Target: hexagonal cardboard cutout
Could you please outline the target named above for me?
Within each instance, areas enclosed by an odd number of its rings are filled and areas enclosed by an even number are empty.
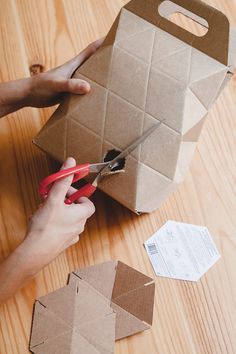
[[[35,304],[30,345],[30,349],[33,353],[42,354],[67,353],[100,354],[112,354],[114,349],[114,341],[134,334],[150,328],[152,323],[155,285],[153,279],[119,261],[110,261],[104,263],[84,268],[71,273],[68,285],[38,299]]]

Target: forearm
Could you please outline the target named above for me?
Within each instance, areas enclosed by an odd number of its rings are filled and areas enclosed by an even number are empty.
[[[0,117],[2,117],[19,109],[24,107],[25,105],[28,94],[29,82],[30,78],[24,78],[26,79],[15,80],[17,81],[12,81],[0,84]]]
[[[9,298],[19,289],[25,285],[27,281],[31,279],[40,269],[40,264],[36,263],[31,254],[28,245],[24,242],[17,247],[13,253],[9,255],[9,257],[0,264],[0,306]]]
[[[25,239],[15,250],[0,266],[0,306],[18,290],[23,287],[26,283],[55,258],[66,248],[70,245],[66,236],[63,243],[54,244],[53,238],[51,234],[33,232],[29,232]]]

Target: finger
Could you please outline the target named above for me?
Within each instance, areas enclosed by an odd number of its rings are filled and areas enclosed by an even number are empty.
[[[60,200],[64,202],[64,200],[69,189],[71,185],[73,179],[73,175],[70,176],[65,178],[64,178],[54,183],[50,191],[49,196],[50,199],[55,199],[58,201]],[[61,170],[67,169],[75,166],[77,164],[76,163],[75,159],[71,158],[67,158],[67,159],[63,165],[62,164]]]
[[[68,191],[66,197],[70,197],[71,196],[75,193],[78,192],[78,189],[75,188],[71,186]],[[81,204],[80,199],[82,198],[78,198],[75,202],[76,203]]]
[[[92,201],[89,199],[85,197],[82,197],[78,199],[78,204],[74,204],[73,206],[76,211],[78,214],[79,219],[84,218],[86,219],[93,215],[95,211],[95,207]]]
[[[71,186],[68,191],[67,193],[67,197],[69,197],[78,191],[79,190]]]
[[[84,94],[89,92],[90,91],[90,87],[89,83],[84,80],[78,79],[74,79],[56,78],[58,79],[54,79],[52,83],[52,87],[53,91],[60,93],[65,92],[76,94]]]
[[[64,64],[59,68],[64,74],[66,70],[67,77],[71,77],[75,70],[85,62],[91,55],[95,53],[98,48],[100,47],[104,40],[104,38],[100,38],[94,42],[90,43],[82,52],[75,57]]]
[[[71,71],[72,69],[71,76],[75,70],[80,66],[92,55],[99,49],[102,44],[104,40],[104,38],[101,38],[89,44],[81,53],[71,60]]]

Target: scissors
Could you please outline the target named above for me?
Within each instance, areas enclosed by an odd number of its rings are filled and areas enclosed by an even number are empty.
[[[97,175],[93,181],[93,182],[85,184],[85,185],[69,197],[65,199],[65,204],[71,204],[77,200],[81,197],[91,197],[96,190],[100,180],[103,176],[108,175],[112,173],[114,168],[118,166],[119,161],[121,161],[127,157],[133,150],[146,140],[148,136],[152,134],[163,122],[159,122],[148,130],[140,137],[136,140],[111,161],[100,163],[91,164],[89,163],[82,164],[68,169],[62,170],[56,173],[50,175],[41,181],[39,188],[39,192],[42,197],[45,198],[47,197],[52,186],[55,182],[72,175],[74,176],[73,179],[72,184],[82,179],[87,176],[91,173],[96,173]]]

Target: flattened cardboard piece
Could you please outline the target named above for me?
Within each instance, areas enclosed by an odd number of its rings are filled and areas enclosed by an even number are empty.
[[[62,333],[59,337],[55,337],[45,342],[43,342],[39,345],[33,348],[35,354],[51,354],[58,353],[58,352],[62,354],[65,353],[71,353],[71,346],[70,344],[72,340],[72,331],[68,331],[70,332]]]
[[[152,323],[153,314],[154,298],[155,285],[153,279],[143,274],[123,263],[119,261],[110,261],[98,265],[92,266],[73,272],[70,277],[70,283],[75,281],[74,277],[78,277],[100,292],[104,295],[108,295],[107,298],[111,303],[112,308],[116,311],[116,329],[115,336],[116,340],[126,337],[144,330],[148,329]]]
[[[115,314],[110,305],[110,301],[87,283],[76,277],[69,285],[43,297],[36,301],[30,344],[30,350],[34,353],[38,353],[49,354],[57,352],[64,353],[80,353],[89,354],[93,353],[110,354],[114,352],[115,326]],[[91,331],[88,335],[88,327]],[[60,347],[57,347],[59,342]]]
[[[87,284],[88,283],[95,289],[107,298],[111,299],[113,289],[113,285],[115,280],[117,261],[109,261],[93,266],[87,267],[80,269],[73,273],[82,279],[86,279]],[[70,283],[72,280],[72,275],[70,278]],[[103,280],[106,279],[106,281]]]
[[[47,310],[45,306],[38,301],[36,301],[34,311],[34,319],[32,331],[30,344],[31,348],[37,347],[38,346],[45,342],[48,337],[49,339],[60,336],[61,334],[70,332],[71,328],[62,320],[50,311]]]
[[[117,314],[113,313],[108,316],[103,316],[98,322],[97,320],[95,326],[91,321],[85,324],[80,330],[80,332],[84,338],[96,348],[98,352],[102,354],[111,353],[113,352],[113,348],[115,339],[115,333],[114,329],[115,325],[116,315]],[[113,339],[108,341],[107,338]],[[111,320],[112,317],[112,321]]]
[[[126,293],[128,293],[134,290],[141,288],[147,284],[153,282],[153,279],[143,274],[131,267],[121,262],[117,262],[115,282],[114,281],[113,290],[111,299],[113,300],[122,295]]]
[[[38,346],[33,349],[35,354],[66,354],[64,353],[77,354],[81,353],[86,354],[97,354],[99,353],[96,348],[76,332],[71,330],[72,331],[64,333],[58,337],[53,338]]]
[[[123,309],[130,313],[141,320],[151,325],[152,324],[154,299],[155,285],[156,284],[152,283],[147,286],[143,286],[135,289],[127,293],[125,293],[113,299],[112,301]]]
[[[188,154],[185,142],[196,143],[203,123],[209,109],[221,92],[232,75],[236,57],[236,32],[230,27],[227,17],[219,11],[198,0],[174,0],[170,1],[158,0],[132,0],[122,8],[101,48],[75,72],[74,77],[88,80],[92,88],[91,92],[84,96],[69,95],[64,101],[34,141],[42,149],[61,161],[68,155],[75,157],[78,163],[103,161],[104,156],[110,148],[123,149],[130,144],[135,136],[141,136],[150,122],[162,121],[162,126],[155,133],[156,138],[148,139],[127,158],[124,173],[108,176],[101,181],[99,188],[118,201],[135,212],[149,212],[159,207],[161,203],[177,186],[183,179],[183,171],[187,171],[186,163],[189,159],[182,156],[193,156],[192,145]],[[176,11],[183,13],[209,29],[204,36],[199,37],[169,21],[167,16]],[[172,129],[172,137],[166,133]],[[154,183],[147,184],[147,180]]]
[[[110,304],[116,313],[116,327],[115,331],[116,335],[116,340],[120,340],[121,339],[138,333],[148,329],[150,328],[149,325],[148,325],[141,321],[136,317],[113,302]]]

